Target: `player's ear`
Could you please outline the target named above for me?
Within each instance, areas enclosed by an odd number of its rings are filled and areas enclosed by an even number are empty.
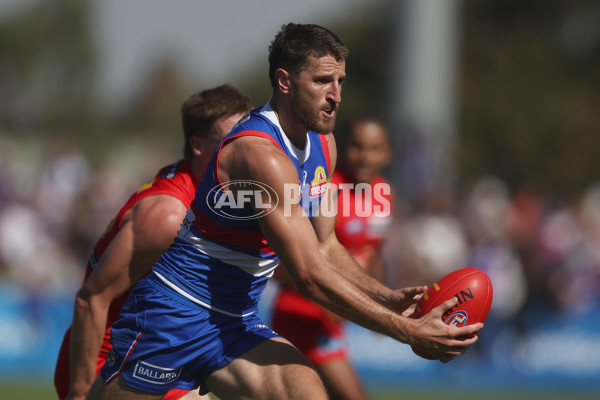
[[[289,73],[285,70],[281,68],[278,68],[275,72],[275,80],[278,88],[281,92],[285,94],[289,93],[291,84],[291,78]]]
[[[200,156],[204,150],[204,142],[201,137],[197,136],[191,136],[189,139],[190,148],[191,148],[193,156],[196,157]]]

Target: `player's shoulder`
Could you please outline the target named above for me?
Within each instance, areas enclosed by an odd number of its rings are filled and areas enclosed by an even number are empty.
[[[192,174],[192,171],[190,162],[185,160],[181,159],[163,167],[157,172],[156,177],[157,181],[168,180],[172,180],[183,179]]]
[[[273,130],[275,125],[270,115],[271,111],[265,109],[265,107],[258,107],[246,113],[234,126],[231,132],[228,136],[232,136],[240,132],[247,131],[268,131]]]
[[[219,179],[224,180],[248,179],[260,181],[264,179],[271,180],[276,178],[289,179],[294,173],[297,181],[297,172],[291,160],[281,148],[277,142],[267,136],[250,135],[240,137],[233,141],[224,148],[220,155],[219,168]]]
[[[167,195],[173,197],[182,202],[188,204],[193,198],[194,194],[198,185],[192,171],[190,162],[184,160],[180,160],[161,168],[155,175],[153,179],[140,187],[132,197],[132,200],[136,203],[149,197],[153,197],[159,195]]]
[[[145,189],[150,192],[154,191],[185,190],[190,186],[194,186],[195,182],[190,162],[183,160],[179,160],[161,168],[150,183]]]
[[[256,169],[271,168],[275,169],[283,167],[282,163],[286,165],[292,162],[282,149],[281,145],[278,142],[267,135],[262,136],[258,135],[249,135],[241,137],[232,143],[231,148],[235,154],[235,159],[244,164],[239,166],[249,169]]]
[[[170,214],[174,212],[179,213],[184,205],[180,198],[167,193],[159,193],[154,195],[145,197],[141,199],[136,203],[135,208],[137,212],[150,213]],[[186,206],[184,210],[188,210]]]
[[[263,107],[253,109],[240,119],[225,139],[227,145],[234,144],[231,148],[241,148],[238,157],[244,158],[251,161],[264,161],[273,157],[278,158],[282,155],[280,150],[283,150],[283,145],[280,139],[279,127],[273,112],[268,105]]]

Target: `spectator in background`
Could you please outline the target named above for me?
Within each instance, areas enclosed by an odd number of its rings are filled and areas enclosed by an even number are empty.
[[[214,150],[220,141],[251,106],[249,99],[233,86],[226,84],[191,95],[182,105],[181,112],[185,142],[183,159],[161,169],[153,179],[141,187],[134,193],[112,221],[98,241],[86,267],[85,281],[77,294],[72,327],[66,333],[57,362],[55,374],[55,385],[60,399],[85,399],[91,385],[107,357],[110,347],[110,328],[135,282],[149,272],[152,265],[167,248],[175,237]],[[183,397],[198,397],[197,393],[174,389],[166,394],[165,399],[175,399]]]
[[[525,272],[519,255],[510,239],[509,228],[510,199],[506,185],[496,177],[484,177],[475,182],[467,193],[462,213],[469,243],[470,255],[467,264],[480,269],[487,273],[494,286],[494,300],[486,324],[492,327],[486,334],[482,341],[481,348],[485,355],[489,355],[490,345],[503,329],[514,327],[516,319],[521,311],[527,296],[527,285]]]
[[[539,246],[539,263],[544,273],[546,279],[547,291],[552,301],[553,311],[571,315],[584,314],[600,305],[600,296],[597,291],[600,286],[600,221],[600,184],[596,183],[588,187],[577,201],[568,206],[561,207],[549,214],[542,224]]]
[[[110,221],[114,216],[115,210],[120,209],[127,200],[132,189],[139,185],[133,177],[126,176],[122,173],[122,169],[114,165],[113,160],[106,160],[91,172],[88,186],[75,206],[71,216],[69,247],[82,266],[86,264],[89,257],[90,249],[94,247],[98,238],[106,230],[106,221]],[[157,165],[157,161],[153,159],[153,165]],[[142,178],[137,178],[137,182]],[[163,165],[168,162],[159,165]]]
[[[570,310],[579,314],[585,314],[600,306],[600,294],[598,288],[600,288],[600,183],[594,183],[587,188],[582,195],[579,217],[579,222],[583,235],[583,241],[573,257],[568,269],[570,273],[568,289],[570,300]]]
[[[8,279],[26,288],[29,296],[40,296],[44,291],[49,292],[74,285],[72,278],[78,269],[75,260],[67,246],[68,226],[69,213],[64,210],[75,202],[84,186],[88,165],[86,160],[72,147],[57,147],[44,167],[38,179],[31,179],[34,164],[19,152],[19,147],[13,141],[3,140],[0,146],[0,268]],[[56,208],[44,207],[45,203],[53,204]],[[66,188],[71,180],[75,181],[69,189]],[[51,188],[54,186],[58,194],[53,194]]]
[[[88,161],[76,148],[70,141],[59,141],[55,146],[53,153],[42,171],[36,190],[36,206],[42,216],[47,223],[49,232],[52,236],[67,240],[73,211],[77,203],[88,184],[90,175],[90,166]]]
[[[339,167],[332,176],[332,182],[337,189],[337,212],[335,224],[335,233],[340,242],[363,268],[382,282],[386,276],[379,250],[392,219],[391,194],[389,183],[379,174],[390,161],[391,153],[387,129],[381,122],[372,117],[365,116],[352,120],[345,131],[344,144]],[[348,358],[343,319],[300,295],[294,288],[284,269],[281,265],[276,271],[276,278],[284,284],[276,298],[273,311],[272,328],[293,343],[313,364],[323,381],[331,399],[364,399],[368,397]],[[377,208],[382,208],[385,213],[376,213]]]
[[[17,183],[19,179],[15,170],[18,163],[18,147],[16,143],[9,139],[0,137],[0,213],[4,207],[13,202],[15,202],[20,198],[26,197],[18,191],[19,187]]]
[[[540,230],[545,211],[545,200],[538,185],[533,181],[527,181],[511,196],[509,211],[507,217],[507,227],[509,239],[518,254],[522,264],[527,284],[525,304],[518,322],[519,328],[523,327],[524,320],[523,316],[526,309],[532,305],[539,302],[544,295],[545,279],[544,273],[540,267],[537,254],[540,237]]]
[[[441,185],[435,188],[429,188],[421,193],[419,202],[415,209],[403,224],[404,236],[413,258],[415,273],[421,282],[433,283],[448,273],[464,266],[469,254],[469,250],[463,225],[456,213],[454,193],[448,188]]]

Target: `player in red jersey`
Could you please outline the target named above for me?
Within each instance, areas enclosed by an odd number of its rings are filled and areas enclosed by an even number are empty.
[[[152,266],[169,246],[175,237],[208,163],[217,145],[233,126],[251,107],[250,100],[231,84],[225,84],[192,95],[182,104],[181,113],[185,142],[183,159],[161,169],[153,179],[138,189],[110,223],[96,245],[87,265],[83,284],[76,296],[73,323],[65,335],[58,358],[55,373],[55,386],[60,399],[85,399],[90,388],[105,360],[110,349],[110,327],[117,318],[120,310],[134,283],[149,272]],[[167,393],[163,399],[200,398],[197,392],[173,389]]]
[[[388,164],[391,154],[387,130],[377,119],[365,116],[352,120],[349,124],[341,165],[333,174],[332,181],[338,191],[335,233],[339,241],[362,267],[380,280],[384,278],[383,265],[379,257],[379,250],[392,217],[391,211],[392,201],[390,186],[379,173]],[[273,329],[298,347],[314,365],[322,378],[331,399],[364,399],[368,397],[348,359],[343,326],[344,320],[320,306],[303,297],[289,285],[284,284],[275,301],[272,324]],[[289,280],[280,266],[275,274],[282,284]]]

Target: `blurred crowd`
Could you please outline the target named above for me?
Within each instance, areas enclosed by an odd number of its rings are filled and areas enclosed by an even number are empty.
[[[28,147],[6,138],[0,138],[0,282],[29,289],[32,294],[41,292],[71,295],[81,283],[85,266],[93,245],[133,189],[131,179],[117,169],[106,166],[94,167],[75,145],[65,142],[41,148]]]
[[[570,320],[600,310],[600,184],[592,185],[575,198],[565,202],[526,187],[512,194],[506,183],[494,176],[485,176],[475,181],[458,194],[449,190],[437,189],[421,195],[417,208],[399,205],[389,238],[383,250],[389,278],[393,287],[397,287],[431,284],[449,272],[462,267],[476,267],[483,270],[490,276],[494,291],[493,304],[486,324],[485,335],[480,335],[481,349],[489,350],[496,337],[509,329],[516,338],[523,337],[533,329],[547,327],[549,321]]]
[[[438,189],[422,194],[415,206],[408,206],[397,196],[394,222],[383,249],[389,283],[393,287],[430,284],[452,270],[468,266],[481,268],[490,276],[494,286],[494,301],[487,325],[509,325],[523,331],[550,315],[581,314],[600,308],[600,184],[591,185],[576,198],[564,201],[525,188],[512,194],[506,183],[496,177],[488,176],[475,181],[460,192]],[[30,289],[32,293],[42,290],[73,293],[81,282],[86,261],[93,245],[114,215],[134,189],[152,176],[127,176],[117,168],[93,166],[76,146],[65,144],[44,149],[32,159],[17,142],[0,137],[0,282]]]

